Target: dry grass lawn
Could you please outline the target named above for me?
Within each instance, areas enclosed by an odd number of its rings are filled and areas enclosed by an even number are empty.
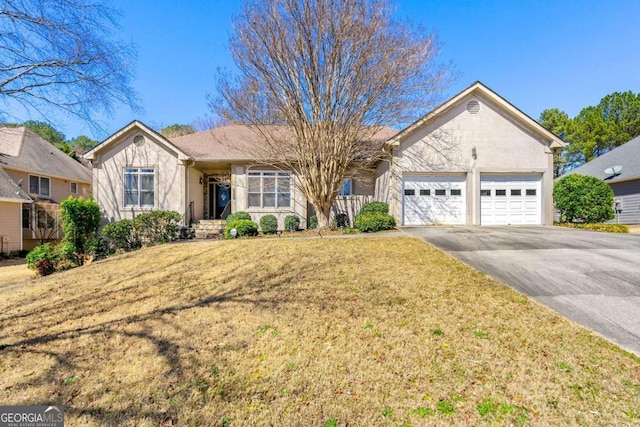
[[[629,230],[629,233],[638,234],[640,234],[640,225],[630,225],[628,226]]]
[[[35,276],[34,272],[28,269],[26,265],[26,261],[23,259],[9,259],[0,261],[0,288],[23,282],[34,277]]]
[[[5,404],[64,404],[68,425],[123,426],[185,425],[220,426],[278,425],[289,426],[550,425],[637,425],[640,417],[640,360],[417,239],[406,238],[263,240],[175,244],[142,250],[59,274],[0,288],[0,403]]]

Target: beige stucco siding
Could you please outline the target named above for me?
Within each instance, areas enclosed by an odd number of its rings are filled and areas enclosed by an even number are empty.
[[[107,221],[111,222],[126,218],[132,218],[139,213],[152,210],[172,210],[184,214],[186,210],[185,201],[187,173],[185,163],[178,159],[177,155],[157,142],[153,136],[134,131],[124,137],[119,143],[100,153],[99,157],[94,160],[93,176],[94,186],[93,192],[94,198],[100,206]],[[154,207],[138,207],[124,206],[123,174],[125,167],[154,168]],[[134,136],[143,135],[146,141],[140,146],[133,144]]]
[[[394,150],[393,160],[379,165],[376,186],[376,198],[390,203],[390,212],[401,224],[402,218],[402,179],[408,174],[466,174],[466,224],[480,224],[479,196],[481,175],[486,174],[507,174],[511,175],[526,174],[542,176],[542,201],[544,208],[542,214],[543,224],[552,222],[551,204],[553,157],[549,144],[492,102],[477,94],[463,99],[447,111],[406,136]],[[467,102],[473,99],[480,103],[480,111],[476,114],[469,113],[466,108]]]
[[[188,193],[189,195],[187,203],[187,210],[189,210],[189,204],[192,204],[193,217],[192,220],[198,220],[203,219],[204,202],[203,191],[204,182],[200,183],[203,179],[203,175],[199,170],[189,167],[188,170],[188,186],[189,184]]]
[[[17,202],[10,202],[0,201],[0,252],[5,254],[17,252],[22,250],[21,227],[21,203]]]

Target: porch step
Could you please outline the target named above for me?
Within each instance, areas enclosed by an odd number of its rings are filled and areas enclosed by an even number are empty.
[[[191,225],[195,232],[195,239],[224,239],[224,232],[226,225],[226,220],[200,220]]]

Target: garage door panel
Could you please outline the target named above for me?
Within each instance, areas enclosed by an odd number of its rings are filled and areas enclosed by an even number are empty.
[[[464,191],[466,178],[460,175],[442,176],[410,176],[404,176],[403,217],[403,224],[408,225],[451,224],[465,224],[465,208]],[[409,189],[415,190],[413,194],[406,194]]]
[[[481,224],[488,225],[531,224],[541,224],[540,175],[522,176],[515,175],[493,176],[484,174],[481,178],[481,201],[480,205],[481,211]]]
[[[507,203],[503,201],[498,201],[493,204],[494,208],[495,209],[502,210],[506,210],[507,208]],[[490,204],[489,206],[491,206]]]

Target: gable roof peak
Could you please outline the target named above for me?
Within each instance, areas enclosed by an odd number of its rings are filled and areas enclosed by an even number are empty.
[[[115,132],[110,136],[83,155],[83,158],[87,160],[94,160],[96,155],[116,143],[120,141],[121,137],[136,128],[141,131],[155,138],[161,145],[175,153],[181,161],[190,159],[190,156],[178,147],[169,139],[137,119],[135,119]]]
[[[498,94],[490,88],[478,80],[449,99],[435,108],[424,116],[420,118],[392,138],[390,142],[396,145],[405,137],[448,111],[452,108],[457,105],[464,99],[476,93],[480,93],[485,98],[496,105],[515,120],[528,128],[535,133],[541,136],[549,143],[549,147],[553,149],[565,146],[565,143],[556,135],[549,131],[540,124]]]

